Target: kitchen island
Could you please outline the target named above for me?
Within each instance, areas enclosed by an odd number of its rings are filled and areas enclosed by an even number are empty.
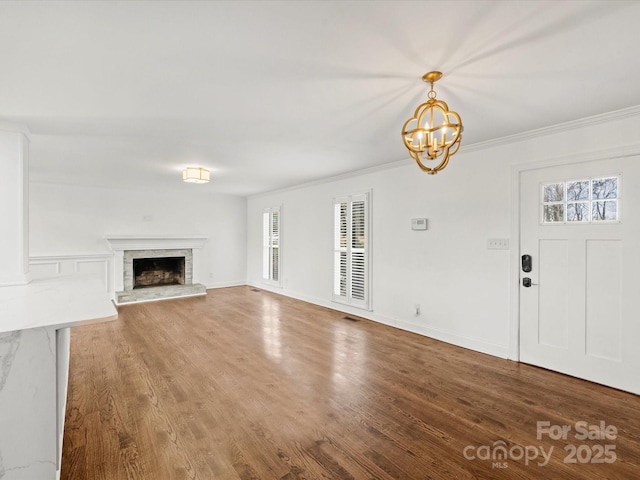
[[[27,284],[0,287],[0,480],[53,480],[59,478],[67,389],[70,341],[70,328],[92,323],[117,320],[117,310],[99,279],[92,276],[75,275],[35,280]]]

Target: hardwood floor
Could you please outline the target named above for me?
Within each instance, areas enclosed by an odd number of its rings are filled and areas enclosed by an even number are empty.
[[[69,392],[62,464],[62,480],[107,479],[447,479],[640,479],[640,397],[540,369],[477,353],[369,321],[344,319],[344,314],[248,287],[210,290],[205,296],[119,307],[119,321],[73,329]],[[546,421],[552,426],[571,427],[566,439],[553,439],[545,433],[537,439],[537,423]],[[582,440],[579,422],[608,427],[609,438]],[[498,457],[501,445],[506,447],[506,457]]]

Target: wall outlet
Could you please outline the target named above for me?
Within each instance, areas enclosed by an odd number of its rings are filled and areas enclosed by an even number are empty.
[[[491,249],[508,250],[509,248],[509,239],[488,239],[487,244],[487,249]]]

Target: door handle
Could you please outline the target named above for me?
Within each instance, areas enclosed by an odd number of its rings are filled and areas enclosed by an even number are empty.
[[[522,280],[522,284],[523,286],[528,288],[534,285],[539,285],[537,284],[532,282],[531,278],[527,277],[524,277]]]

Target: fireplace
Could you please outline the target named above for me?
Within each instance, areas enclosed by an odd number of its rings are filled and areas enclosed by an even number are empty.
[[[185,285],[185,256],[179,257],[138,258],[133,258],[133,289],[169,285]]]
[[[193,256],[192,249],[148,249],[146,250],[125,250],[123,257],[123,290],[128,291],[148,287],[157,287],[173,285],[188,285],[192,284],[193,262]]]
[[[114,286],[116,305],[196,295],[206,295],[206,286],[200,283],[200,269],[203,263],[202,252],[207,238],[196,235],[182,235],[178,236],[164,235],[108,235],[106,239],[114,253]]]

